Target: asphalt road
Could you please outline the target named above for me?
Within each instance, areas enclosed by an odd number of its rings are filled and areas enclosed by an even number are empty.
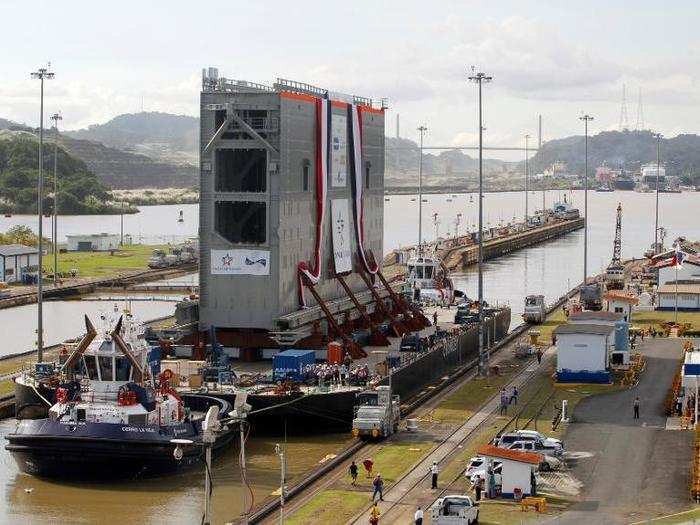
[[[576,408],[565,438],[567,451],[588,452],[593,456],[577,460],[572,466],[573,474],[584,483],[582,499],[556,520],[556,524],[607,524],[628,523],[685,510],[690,506],[688,491],[693,439],[693,431],[665,431],[664,400],[682,354],[682,339],[656,339],[645,341],[640,347],[647,360],[647,366],[637,387],[628,390],[586,398]],[[637,395],[640,399],[640,420],[633,420],[633,401]]]

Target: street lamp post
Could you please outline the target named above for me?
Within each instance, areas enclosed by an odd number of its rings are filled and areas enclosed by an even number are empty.
[[[422,255],[422,178],[423,156],[423,135],[427,130],[427,126],[422,125],[417,128],[420,135],[420,146],[419,169],[418,199],[419,204],[418,231],[418,256]]]
[[[493,77],[485,75],[483,72],[474,73],[472,68],[472,75],[467,78],[478,85],[479,154],[479,177],[478,224],[479,231],[478,242],[478,308],[479,326],[478,330],[479,336],[479,374],[482,376],[488,376],[488,364],[489,358],[488,353],[484,347],[484,330],[483,323],[484,319],[483,304],[483,130],[482,107],[482,84],[490,82]]]
[[[54,180],[53,215],[53,221],[52,225],[53,235],[53,248],[54,262],[53,266],[54,280],[54,287],[56,287],[58,282],[57,277],[58,272],[57,267],[57,261],[58,243],[57,238],[58,234],[57,230],[58,220],[58,194],[57,171],[57,164],[58,130],[58,121],[62,120],[62,116],[58,113],[53,114],[50,120],[54,121],[55,139],[54,150],[54,165],[53,176]]]
[[[578,118],[584,122],[585,134],[585,157],[584,180],[584,238],[583,271],[584,275],[583,284],[586,285],[587,275],[587,259],[588,237],[588,215],[587,211],[588,197],[587,198],[588,190],[588,123],[593,120],[592,116],[586,114]]]
[[[529,208],[529,196],[528,198],[529,190],[529,139],[531,135],[527,134],[524,136],[525,140],[525,227],[527,228],[528,224]]]
[[[656,192],[655,212],[654,247],[653,251],[655,255],[660,253],[660,247],[658,243],[659,223],[659,187],[660,165],[660,145],[662,134],[660,133],[656,133],[655,136],[657,140],[657,158],[656,183],[655,194]]]
[[[31,77],[40,80],[40,127],[39,160],[38,193],[37,201],[38,205],[38,255],[37,300],[37,361],[42,363],[43,357],[43,280],[42,276],[43,252],[43,146],[43,121],[44,99],[44,80],[54,79],[54,73],[49,71],[48,68],[39,68],[38,71],[31,73]]]

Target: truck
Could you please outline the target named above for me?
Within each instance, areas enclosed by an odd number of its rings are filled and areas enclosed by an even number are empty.
[[[528,295],[525,300],[525,304],[523,316],[524,321],[537,324],[544,322],[546,315],[546,307],[544,297],[544,295]]]
[[[589,283],[582,286],[580,293],[580,301],[584,309],[589,310],[601,311],[602,307],[603,291],[601,284],[597,282],[593,283]]]
[[[355,413],[352,423],[352,435],[364,439],[375,439],[386,438],[398,430],[400,418],[400,399],[398,395],[392,395],[390,386],[380,385],[375,389],[358,394],[361,404],[355,407]]]
[[[165,252],[160,249],[155,249],[152,253],[150,258],[148,260],[148,267],[152,269],[158,269],[167,267],[166,256]]]
[[[479,513],[479,503],[473,501],[469,496],[463,495],[447,495],[436,500],[434,504],[430,507],[431,515],[431,523],[434,525],[470,525],[478,523]]]

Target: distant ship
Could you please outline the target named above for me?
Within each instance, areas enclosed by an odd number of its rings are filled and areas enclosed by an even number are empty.
[[[633,178],[629,176],[625,175],[621,175],[616,178],[614,184],[615,190],[631,191],[635,189],[635,182]]]

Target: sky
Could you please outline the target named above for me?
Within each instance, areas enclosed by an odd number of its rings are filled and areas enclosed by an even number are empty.
[[[416,140],[418,125],[427,125],[426,146],[475,145],[478,127],[476,86],[467,81],[472,66],[494,78],[483,88],[485,146],[523,146],[526,133],[536,142],[538,114],[543,116],[543,140],[582,133],[581,113],[592,114],[591,133],[620,128],[623,83],[626,87],[629,129],[637,129],[639,89],[643,99],[643,127],[674,136],[680,133],[699,133],[700,12],[695,1],[677,0],[670,2],[595,0],[577,3],[543,0],[382,1],[322,2],[188,0],[103,2],[76,0],[61,2],[0,0],[0,117],[38,126],[39,81],[30,79],[30,73],[50,61],[56,78],[46,84],[46,113],[62,112],[64,129],[76,129],[142,110],[197,115],[202,66],[218,67],[222,76],[270,84],[278,77],[301,81],[337,91],[388,100],[387,135],[396,135],[395,118],[400,115],[400,136]]]

